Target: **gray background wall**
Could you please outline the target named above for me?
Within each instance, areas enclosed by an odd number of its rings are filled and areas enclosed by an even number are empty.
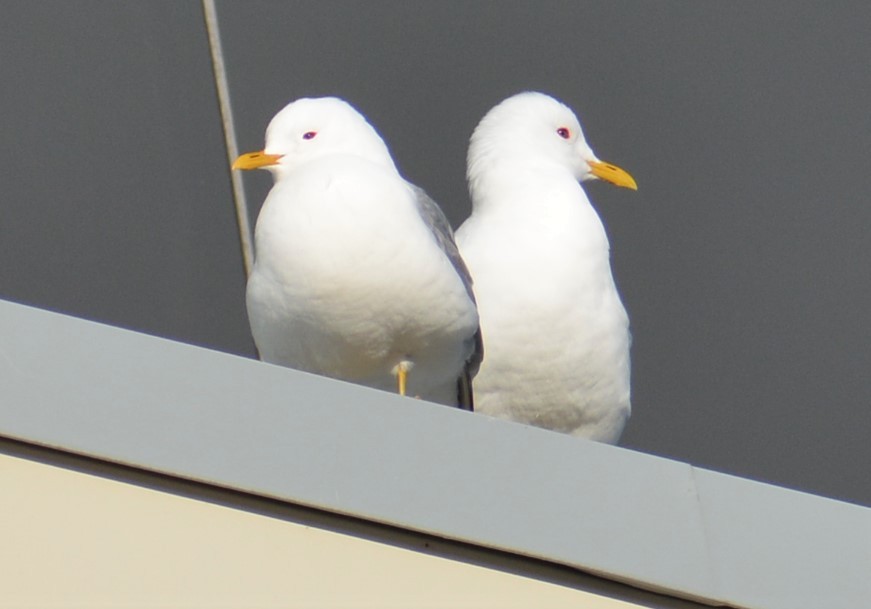
[[[871,6],[864,2],[824,3],[447,2],[236,2],[217,3],[240,144],[244,150],[259,149],[269,118],[292,98],[336,93],[354,103],[383,134],[405,176],[429,190],[457,226],[469,213],[463,165],[467,139],[478,120],[494,103],[519,90],[538,89],[555,95],[576,109],[597,154],[628,169],[640,184],[637,194],[596,183],[587,187],[611,236],[615,274],[633,323],[633,414],[622,445],[747,477],[871,505],[871,365],[871,250],[870,227],[871,93]],[[208,46],[200,2],[168,0],[137,3],[4,0],[0,5],[0,128],[3,196],[0,217],[0,297],[252,357],[244,306],[244,284]],[[271,183],[263,172],[245,176],[253,217]]]

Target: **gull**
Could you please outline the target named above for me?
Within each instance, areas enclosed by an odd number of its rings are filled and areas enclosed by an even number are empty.
[[[329,97],[299,99],[286,106],[269,122],[264,150],[240,155],[232,169],[266,168],[275,180],[260,212],[255,227],[255,260],[247,286],[247,309],[253,338],[263,361],[444,404],[472,410],[471,380],[482,358],[481,338],[471,278],[459,254],[449,224],[440,208],[423,190],[401,177],[382,138],[360,113],[342,99]]]
[[[579,182],[598,179],[635,190],[636,183],[626,171],[598,159],[586,142],[578,119],[568,107],[543,93],[525,92],[506,99],[488,112],[475,129],[469,145],[467,173],[473,212],[456,233],[457,243],[473,277],[486,355],[474,383],[477,412],[607,443],[617,443],[630,412],[630,336],[628,318],[611,274],[607,233]]]

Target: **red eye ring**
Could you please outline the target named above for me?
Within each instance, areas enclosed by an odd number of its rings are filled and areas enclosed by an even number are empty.
[[[558,135],[564,139],[569,139],[571,135],[569,129],[564,127],[560,127],[556,131]]]
[[[314,131],[310,131],[303,134],[302,137],[305,140],[310,140],[314,138],[317,134],[318,133]]]

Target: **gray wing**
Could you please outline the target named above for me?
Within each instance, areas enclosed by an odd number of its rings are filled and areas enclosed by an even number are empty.
[[[409,183],[414,193],[418,212],[425,224],[429,227],[436,242],[448,258],[461,280],[472,302],[476,304],[473,288],[473,280],[456,244],[450,224],[440,207],[424,190],[413,184]],[[483,358],[483,344],[480,326],[472,339],[474,343],[472,353],[467,360],[463,373],[458,380],[458,397],[460,408],[473,411],[472,379],[477,373]]]

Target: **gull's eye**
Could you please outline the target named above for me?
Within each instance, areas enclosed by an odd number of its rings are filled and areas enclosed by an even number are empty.
[[[569,139],[571,134],[569,129],[564,127],[560,127],[556,131],[558,135],[564,139]]]
[[[310,140],[314,138],[317,134],[318,133],[314,131],[310,131],[303,134],[302,137],[305,140]]]

